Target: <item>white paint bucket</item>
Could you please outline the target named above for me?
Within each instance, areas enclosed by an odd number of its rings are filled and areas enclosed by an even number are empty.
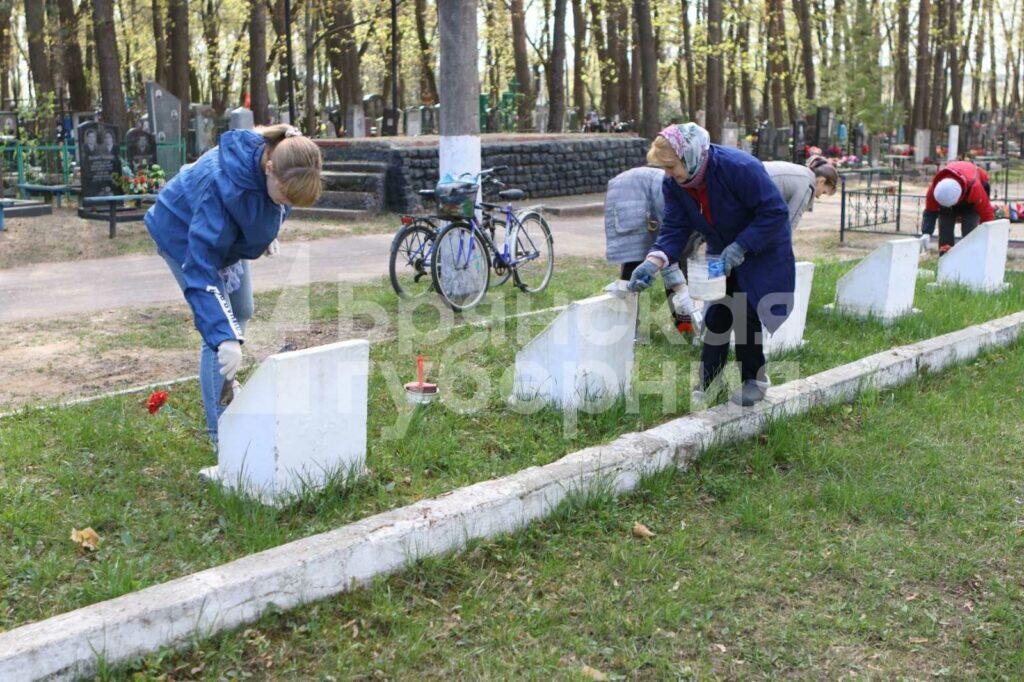
[[[687,283],[690,296],[694,299],[706,301],[720,300],[726,296],[726,278],[724,268],[724,262],[721,257],[715,255],[701,256],[695,255],[687,260]]]

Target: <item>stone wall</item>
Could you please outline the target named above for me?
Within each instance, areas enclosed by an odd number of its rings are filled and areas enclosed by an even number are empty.
[[[526,190],[528,199],[605,191],[608,180],[624,170],[644,164],[648,141],[632,134],[593,135],[574,134],[558,136],[482,136],[482,168],[505,165],[510,168],[499,176],[509,187]],[[385,193],[385,209],[401,212],[421,210],[417,190],[433,187],[438,179],[438,150],[436,137],[387,140],[335,140],[319,141],[326,161],[386,161],[388,165]]]

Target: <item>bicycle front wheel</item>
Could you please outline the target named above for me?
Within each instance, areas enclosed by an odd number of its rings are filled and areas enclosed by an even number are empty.
[[[393,288],[400,297],[408,299],[417,298],[429,292],[432,288],[431,261],[433,254],[435,235],[434,230],[426,224],[417,222],[404,227],[396,234],[391,247],[389,263],[389,276]]]
[[[477,305],[486,293],[490,277],[490,262],[486,248],[469,222],[460,221],[451,223],[439,232],[435,241],[434,257],[432,263],[432,279],[434,288],[449,307],[458,312],[467,310]]]
[[[515,245],[512,252],[513,260],[513,272],[516,284],[524,292],[533,294],[542,292],[548,285],[553,273],[554,259],[553,240],[549,226],[540,214],[532,211],[519,216],[520,225],[515,231]]]

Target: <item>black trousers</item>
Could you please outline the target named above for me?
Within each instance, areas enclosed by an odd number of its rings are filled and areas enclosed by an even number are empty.
[[[700,374],[701,388],[706,390],[722,371],[728,360],[731,332],[736,331],[736,357],[741,366],[741,377],[743,381],[756,380],[765,381],[765,359],[761,337],[762,326],[756,311],[739,288],[735,274],[727,277],[727,298],[710,303],[705,312],[706,329],[702,351]]]
[[[973,210],[962,213],[957,213],[950,210],[945,210],[940,212],[938,219],[939,239],[939,246],[953,246],[955,242],[955,226],[958,219],[961,224],[961,236],[965,237],[978,226],[980,219],[979,214]]]

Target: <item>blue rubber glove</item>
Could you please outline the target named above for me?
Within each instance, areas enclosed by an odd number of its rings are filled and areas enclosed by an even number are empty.
[[[733,242],[724,249],[721,255],[725,265],[725,274],[728,276],[733,270],[741,265],[745,259],[745,250],[737,243]]]
[[[655,263],[650,260],[646,260],[634,270],[627,286],[628,291],[639,292],[646,290],[651,286],[656,275],[660,269]]]

